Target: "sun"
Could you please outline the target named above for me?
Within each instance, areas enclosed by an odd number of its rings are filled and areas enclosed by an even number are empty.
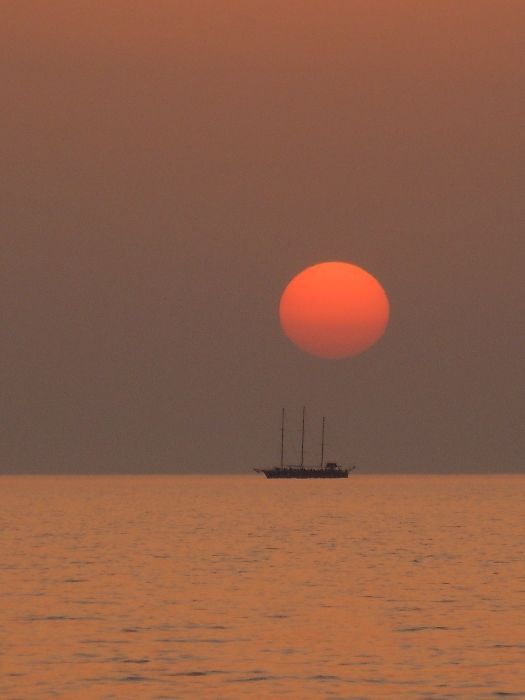
[[[294,277],[285,288],[280,301],[279,314],[282,328],[286,336],[301,349],[316,356],[328,359],[339,359],[358,355],[376,343],[385,331],[388,323],[390,306],[386,292],[378,281],[370,273],[355,265],[345,262],[323,262],[307,268]]]

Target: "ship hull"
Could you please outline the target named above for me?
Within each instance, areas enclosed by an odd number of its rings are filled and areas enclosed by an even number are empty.
[[[333,470],[325,469],[268,469],[270,470],[261,469],[260,471],[265,474],[266,478],[271,479],[333,479],[348,478],[348,470],[344,469]]]

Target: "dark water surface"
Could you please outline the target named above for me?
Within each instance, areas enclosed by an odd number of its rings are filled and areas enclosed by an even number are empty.
[[[525,476],[351,476],[348,480],[273,481],[251,476],[215,476],[1,477],[1,562],[0,696],[3,700],[78,699],[277,698],[525,698]]]

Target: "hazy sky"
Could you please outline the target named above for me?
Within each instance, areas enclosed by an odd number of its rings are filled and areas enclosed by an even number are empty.
[[[524,328],[525,197],[525,63],[523,59],[524,0],[139,0],[20,0],[3,4],[0,16],[2,103],[2,185],[0,463],[1,471],[245,471],[278,459],[281,406],[290,408],[289,460],[296,456],[300,408],[305,402],[311,422],[307,453],[317,461],[320,416],[327,415],[328,457],[359,465],[362,471],[525,471]],[[281,334],[276,311],[284,285],[304,267],[324,260],[344,260],[361,265],[380,280],[391,300],[391,323],[381,343],[357,358],[339,361],[320,360],[300,352]]]

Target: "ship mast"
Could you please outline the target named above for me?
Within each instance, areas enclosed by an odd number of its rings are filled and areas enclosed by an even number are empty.
[[[300,466],[303,467],[304,463],[304,448],[305,426],[305,407],[303,407],[302,418],[302,430],[301,451],[301,461]]]
[[[284,462],[284,430],[285,414],[285,410],[283,407],[282,411],[281,438],[281,450],[280,465],[282,469]]]
[[[325,418],[323,415],[322,423],[322,427],[321,446],[321,458],[320,465],[321,469],[323,467],[324,455],[324,450],[325,430]]]

